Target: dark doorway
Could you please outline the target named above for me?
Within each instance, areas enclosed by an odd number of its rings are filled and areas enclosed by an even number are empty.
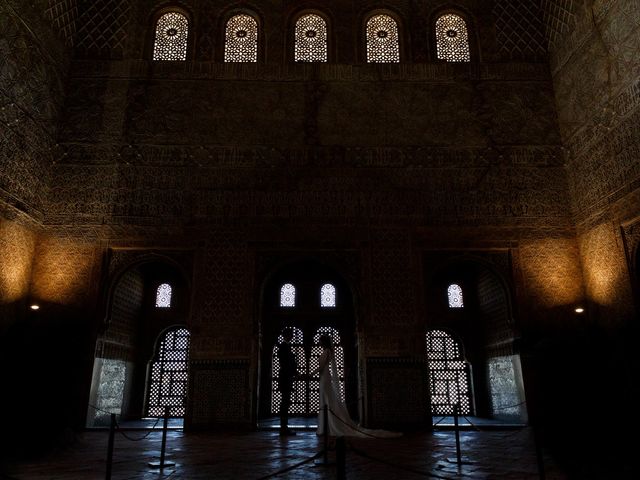
[[[278,269],[265,281],[262,295],[261,344],[259,398],[259,421],[278,416],[281,400],[276,381],[278,366],[276,354],[283,329],[289,327],[294,329],[293,349],[297,359],[300,379],[295,382],[289,417],[316,417],[318,413],[318,377],[311,375],[318,365],[318,360],[321,350],[318,343],[320,334],[330,334],[334,340],[338,362],[343,361],[339,371],[345,399],[353,415],[357,415],[357,352],[355,344],[355,324],[352,293],[349,286],[333,268],[313,260],[303,260],[288,264]]]
[[[186,329],[189,307],[189,288],[182,271],[169,261],[155,257],[132,265],[114,277],[109,290],[107,308],[103,328],[97,338],[90,398],[91,407],[88,412],[87,426],[101,426],[109,422],[109,413],[115,413],[119,419],[133,421],[146,417],[162,416],[165,406],[171,406],[170,416],[184,417],[184,397],[186,393],[186,367],[188,359],[188,333]]]
[[[427,320],[426,325],[426,355],[430,373],[432,415],[451,414],[453,405],[458,402],[466,413],[479,417],[518,423],[526,422],[527,414],[519,352],[517,351],[518,337],[511,309],[510,290],[506,281],[481,257],[469,254],[445,255],[439,254],[426,257],[427,292],[426,297]],[[492,253],[493,257],[500,257],[501,264],[509,263],[508,252]]]

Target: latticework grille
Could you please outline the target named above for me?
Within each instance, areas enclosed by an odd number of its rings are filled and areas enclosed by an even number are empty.
[[[453,415],[455,405],[460,405],[459,415],[470,414],[472,405],[470,378],[468,365],[463,359],[459,345],[452,337],[445,332],[437,330],[426,333],[426,342],[429,377],[429,386],[432,415]]]
[[[188,330],[184,328],[179,328],[167,332],[159,344],[154,360],[151,366],[151,379],[148,392],[147,413],[148,417],[160,417],[164,415],[165,407],[169,407],[169,416],[174,417],[183,417],[185,413],[186,396],[188,377],[188,366],[190,335]]]
[[[331,337],[334,348],[334,352],[336,361],[336,368],[339,379],[340,391],[342,399],[345,400],[344,358],[344,350],[341,344],[340,334],[336,329],[329,327],[320,327],[317,331],[313,338],[313,343],[309,363],[309,373],[314,372],[319,366],[319,358],[322,353],[322,348],[320,345],[320,337],[324,335]],[[317,412],[320,406],[319,387],[319,374],[314,375],[310,375],[309,386],[309,412]]]
[[[320,302],[320,306],[324,308],[336,307],[336,291],[335,287],[331,284],[324,284],[321,289],[320,295],[321,297]]]
[[[291,284],[287,283],[281,287],[280,296],[280,307],[295,307],[295,301],[296,291],[295,287]]]
[[[161,16],[157,21],[154,45],[153,60],[178,61],[186,61],[188,33],[189,27],[188,19],[180,13],[176,12],[170,12]]]
[[[400,50],[398,28],[396,21],[388,15],[375,15],[368,20],[366,30],[367,54],[367,61],[370,63],[396,63],[400,61]]]
[[[459,16],[454,14],[446,14],[441,16],[436,20],[435,29],[436,40],[437,58],[443,60],[450,62],[470,62],[469,32],[465,20]]]
[[[462,289],[459,285],[455,284],[450,284],[447,291],[448,297],[448,304],[450,308],[463,308],[464,306]]]
[[[303,342],[304,338],[301,330],[297,328],[293,328],[293,337],[291,341],[291,348],[296,358],[298,374],[302,377],[302,379],[294,381],[289,414],[305,414],[308,412],[307,401],[307,381],[303,379],[307,372],[307,364],[305,351]],[[278,349],[283,340],[282,334],[278,338],[278,344],[274,346],[272,354],[272,378],[271,382],[272,392],[271,411],[274,415],[279,413],[282,399],[282,395],[278,387],[278,378],[280,370],[280,365],[278,355]]]
[[[298,415],[317,414],[319,407],[319,375],[309,375],[319,367],[319,358],[322,352],[322,348],[319,343],[321,335],[329,335],[333,342],[342,398],[345,399],[344,360],[344,350],[341,344],[340,334],[335,328],[327,327],[320,327],[314,335],[309,358],[305,350],[303,334],[300,329],[294,327],[294,335],[291,342],[292,350],[296,357],[298,372],[302,378],[294,382],[289,413]],[[274,346],[272,354],[272,375],[271,385],[272,391],[271,414],[279,414],[282,398],[281,393],[278,389],[278,377],[280,369],[279,360],[277,356],[278,346],[283,341],[282,336],[278,336],[278,345]]]
[[[327,40],[328,36],[326,23],[324,19],[318,15],[314,14],[306,14],[298,19],[295,26],[295,46],[294,59],[298,62],[326,62],[328,58],[328,49]]]
[[[225,35],[225,62],[257,62],[258,52],[258,24],[254,18],[245,14],[234,15],[227,23]]]
[[[156,299],[155,306],[158,308],[170,308],[172,299],[172,288],[168,283],[164,283],[159,285],[156,292]]]

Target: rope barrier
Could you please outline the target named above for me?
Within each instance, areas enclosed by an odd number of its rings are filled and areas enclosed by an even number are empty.
[[[97,411],[104,413],[108,415],[112,415],[110,414],[114,412],[109,412],[93,405],[91,404],[89,404],[87,405]]]
[[[159,422],[161,418],[162,417],[158,417],[156,420],[155,424],[151,427],[150,431],[143,435],[142,437],[138,438],[133,438],[129,436],[122,430],[121,426],[117,423],[116,424],[117,431],[125,438],[131,441],[140,441],[145,439],[149,437],[150,434],[155,432],[156,430],[155,429]],[[160,432],[163,429],[159,429]]]
[[[443,416],[440,420],[435,423],[432,424],[433,427],[437,426],[439,424],[444,421],[447,417],[445,416]]]
[[[401,465],[385,460],[372,456],[356,448],[351,444],[349,444],[350,449],[356,454],[368,459],[374,461],[393,467],[397,469],[405,471],[430,478],[438,479],[443,480],[450,480],[449,477],[446,477],[431,473],[422,471]]]
[[[502,407],[494,409],[494,411],[499,411],[512,408],[518,407],[523,405],[527,403],[528,402],[524,401],[517,404]]]
[[[293,465],[280,470],[259,478],[258,480],[264,480],[275,477],[277,476],[295,469],[318,458],[325,453],[323,450],[304,460]]]
[[[116,422],[116,430],[125,438],[131,441],[140,441],[147,438],[150,434],[154,432],[159,422],[162,417],[157,417],[156,421],[148,433],[139,438],[134,438],[127,435],[123,430],[119,423]],[[95,406],[96,405],[89,404],[88,406],[98,411],[106,414],[111,415],[112,413]]]

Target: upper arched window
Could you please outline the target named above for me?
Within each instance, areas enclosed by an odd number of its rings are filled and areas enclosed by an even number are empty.
[[[156,299],[155,306],[158,308],[167,308],[171,307],[172,297],[172,287],[168,283],[164,283],[159,285],[156,291]]]
[[[189,22],[186,16],[176,11],[172,11],[164,14],[159,17],[156,24],[153,52],[153,60],[176,61],[182,61],[186,60],[189,28]]]
[[[392,17],[382,14],[372,16],[367,22],[366,29],[367,62],[372,63],[396,63],[400,61],[400,53],[399,36],[397,23]]]
[[[470,62],[469,32],[465,20],[458,15],[452,13],[448,13],[440,16],[436,21],[435,28],[437,58],[449,62]]]
[[[287,283],[281,287],[280,296],[280,307],[295,307],[295,301],[296,291],[295,287],[291,284]]]
[[[237,14],[227,21],[225,32],[225,51],[224,62],[257,62],[258,56],[258,24],[254,17],[246,14]]]
[[[327,62],[328,58],[328,31],[326,22],[320,15],[310,13],[300,16],[295,24],[294,39],[294,60],[297,62]]]
[[[336,307],[336,290],[334,285],[328,283],[321,286],[320,299],[320,303],[321,307]]]
[[[448,304],[450,308],[463,308],[464,306],[463,299],[463,295],[462,288],[457,284],[450,284],[447,291],[448,297]]]

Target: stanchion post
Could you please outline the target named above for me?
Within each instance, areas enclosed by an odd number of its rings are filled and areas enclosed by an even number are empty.
[[[110,417],[110,422],[108,444],[107,455],[106,468],[106,472],[105,476],[106,480],[111,480],[112,472],[113,454],[114,446],[114,442],[116,423],[116,414],[111,412]]]
[[[162,470],[166,467],[174,466],[176,464],[173,462],[169,462],[165,461],[166,439],[168,426],[168,422],[170,411],[170,406],[165,406],[164,412],[163,425],[161,445],[160,458],[160,462],[150,462],[149,465],[153,468],[158,468]]]
[[[346,445],[344,436],[340,436],[336,438],[336,476],[337,480],[346,480]]]
[[[454,425],[456,445],[456,456],[458,465],[462,464],[461,455],[460,443],[459,420],[459,404],[454,404]]]

